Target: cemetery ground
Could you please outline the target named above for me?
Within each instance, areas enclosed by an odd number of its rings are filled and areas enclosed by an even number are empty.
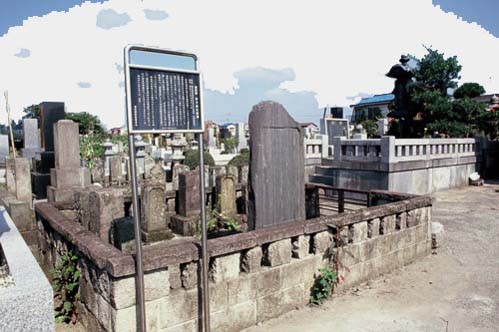
[[[484,187],[465,187],[439,192],[433,195],[432,221],[443,224],[445,229],[443,246],[437,249],[436,253],[394,272],[340,294],[335,294],[333,299],[326,302],[321,307],[311,306],[292,311],[276,319],[271,320],[245,330],[245,332],[276,331],[296,332],[307,331],[315,332],[336,331],[496,331],[499,324],[499,240],[499,193],[495,191],[499,186],[499,182],[487,182]]]

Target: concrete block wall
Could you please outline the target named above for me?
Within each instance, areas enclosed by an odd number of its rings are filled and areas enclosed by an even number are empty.
[[[337,257],[350,272],[341,270],[347,280],[338,287],[350,287],[396,269],[430,253],[431,243],[430,228],[431,202],[430,198],[398,195],[398,201],[332,217],[312,219],[245,233],[209,240],[210,311],[212,331],[237,331],[277,316],[308,303],[317,271],[330,262],[331,256]],[[83,273],[80,282],[82,301],[80,308],[84,325],[91,331],[137,331],[136,320],[134,261],[132,257],[103,242],[100,238],[67,219],[50,203],[40,203],[36,206],[40,227],[46,235],[44,256],[51,256],[45,262],[52,265],[57,259],[57,243],[64,242],[78,252]],[[146,310],[148,331],[198,331],[201,314],[199,243],[191,240],[178,240],[145,247],[144,255]],[[334,229],[342,229],[338,235]],[[337,225],[333,229],[327,225]]]

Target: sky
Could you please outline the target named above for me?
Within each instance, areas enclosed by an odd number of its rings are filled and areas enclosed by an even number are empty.
[[[0,93],[8,89],[13,117],[20,118],[24,107],[44,101],[64,101],[69,112],[85,111],[98,115],[109,128],[125,124],[125,106],[123,62],[123,48],[128,44],[142,44],[192,52],[198,55],[204,82],[205,118],[220,122],[246,122],[252,106],[262,100],[279,101],[297,121],[317,123],[325,106],[347,106],[358,102],[361,97],[390,92],[393,88],[393,81],[384,75],[403,53],[422,57],[426,51],[423,45],[435,48],[449,56],[456,55],[463,66],[461,82],[479,82],[490,93],[499,91],[499,66],[495,65],[499,57],[499,28],[496,15],[499,11],[499,1],[493,0],[318,0],[314,1],[264,0],[120,0],[98,1],[56,0],[3,0],[0,15]],[[0,122],[6,122],[3,92],[0,99]]]

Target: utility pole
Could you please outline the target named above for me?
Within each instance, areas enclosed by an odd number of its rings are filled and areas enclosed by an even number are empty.
[[[8,92],[7,89],[4,93],[6,104],[6,109],[8,120],[10,135],[11,143],[11,147],[12,155],[15,159],[16,157],[16,152],[14,143],[13,132],[11,121],[10,112],[10,108],[8,96]]]

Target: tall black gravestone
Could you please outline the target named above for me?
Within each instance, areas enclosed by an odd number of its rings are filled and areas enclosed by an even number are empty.
[[[249,116],[250,142],[250,165],[249,186],[248,225],[250,230],[257,229],[299,220],[305,220],[304,150],[303,141],[303,136],[300,126],[287,112],[281,104],[269,100],[255,105]]]
[[[54,124],[65,118],[65,106],[63,102],[42,102],[40,105],[40,125],[41,145],[44,150],[41,154],[41,158],[34,163],[34,172],[32,172],[32,191],[38,199],[47,197],[47,186],[50,185],[50,169],[55,167],[54,150]]]

